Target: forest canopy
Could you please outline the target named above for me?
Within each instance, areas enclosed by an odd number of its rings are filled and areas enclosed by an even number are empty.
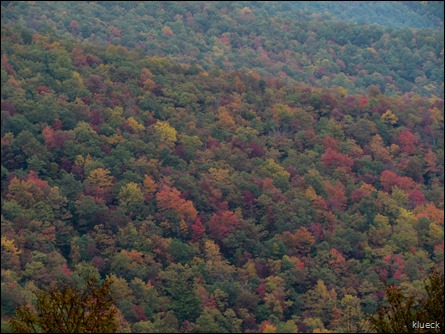
[[[283,2],[90,2],[2,1],[1,36],[1,304],[2,332],[12,330],[7,323],[21,306],[30,306],[50,287],[85,287],[89,276],[108,287],[119,328],[127,332],[213,333],[256,332],[371,332],[371,318],[388,305],[388,287],[423,301],[429,295],[424,285],[433,266],[443,274],[444,178],[443,21],[437,15],[437,2],[383,2],[397,13],[403,8],[406,16],[398,27],[355,23],[340,19],[335,8],[314,13]],[[413,18],[429,18],[427,26],[412,26]],[[369,2],[369,13],[378,14],[379,2]]]

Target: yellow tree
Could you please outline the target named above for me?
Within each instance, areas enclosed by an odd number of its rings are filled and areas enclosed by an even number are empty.
[[[1,236],[1,262],[2,270],[4,269],[8,269],[13,268],[15,269],[19,268],[20,262],[19,256],[21,252],[18,247],[14,244],[14,239],[9,239],[5,236]]]
[[[268,276],[265,281],[266,293],[264,299],[266,305],[273,315],[277,316],[279,319],[283,319],[284,314],[283,313],[288,307],[292,305],[292,302],[287,298],[287,294],[285,290],[285,283],[284,279],[278,276]]]
[[[158,121],[154,126],[155,131],[161,142],[162,143],[172,148],[177,140],[177,133],[176,129],[171,126],[168,122],[160,121]]]
[[[381,119],[384,123],[388,124],[393,125],[397,124],[398,120],[398,118],[392,111],[388,109],[383,115],[382,113]]]
[[[132,116],[128,118],[127,121],[129,127],[133,133],[141,133],[145,129],[144,125],[141,124]]]
[[[138,210],[144,202],[144,196],[142,191],[139,185],[133,182],[130,182],[121,188],[119,193],[118,198],[120,205],[124,206],[128,210]]]
[[[112,187],[114,178],[110,176],[110,172],[108,169],[99,168],[92,170],[89,174],[87,178],[87,187],[88,191],[94,195],[102,198],[110,192]]]
[[[328,290],[323,280],[318,280],[315,287],[304,294],[304,299],[306,307],[306,311],[311,318],[318,318],[326,325],[330,319],[333,308],[337,305],[337,294],[334,289]]]
[[[336,329],[337,331],[345,333],[358,333],[369,332],[370,326],[369,321],[365,319],[365,315],[362,309],[359,298],[348,294],[347,294],[339,301],[339,308],[335,309],[339,314],[338,318],[333,321],[332,324]]]

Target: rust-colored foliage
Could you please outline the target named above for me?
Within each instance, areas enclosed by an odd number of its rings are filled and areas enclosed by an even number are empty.
[[[231,211],[227,210],[222,211],[214,214],[211,219],[209,223],[209,234],[214,240],[221,241],[230,234],[234,232],[240,225],[239,219],[235,213]]]
[[[157,203],[159,208],[164,211],[169,210],[173,210],[178,211],[179,217],[187,222],[191,222],[196,220],[197,216],[197,212],[193,205],[191,201],[181,198],[181,194],[176,188],[163,185],[159,192],[156,195]]]

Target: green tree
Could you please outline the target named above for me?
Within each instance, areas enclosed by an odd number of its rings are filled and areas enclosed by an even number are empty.
[[[13,332],[30,333],[113,333],[119,331],[118,310],[113,303],[113,299],[110,295],[110,287],[112,280],[108,278],[99,286],[95,278],[91,278],[82,290],[69,286],[65,286],[60,289],[52,288],[47,291],[42,290],[36,292],[36,304],[35,309],[28,305],[20,307],[16,310],[16,316],[9,321]]]
[[[318,280],[316,285],[303,296],[306,308],[306,312],[308,316],[315,319],[319,319],[325,324],[327,324],[331,316],[332,310],[337,304],[337,294],[334,289],[328,290],[328,288],[325,284],[323,280]]]
[[[141,210],[141,207],[144,201],[144,196],[142,191],[138,184],[134,183],[135,182],[130,182],[121,188],[118,197],[120,205],[124,206],[128,211],[137,210]]]
[[[168,268],[159,275],[163,281],[162,286],[165,291],[170,297],[171,302],[170,306],[179,322],[181,323],[186,320],[193,322],[200,316],[200,305],[201,303],[194,290],[194,279],[196,274],[193,271],[186,263],[185,265],[179,264],[171,264]]]
[[[369,331],[369,323],[365,318],[362,309],[359,298],[348,294],[346,294],[339,302],[339,308],[335,310],[338,312],[338,317],[334,322],[333,320],[333,324],[337,329],[337,331],[345,333],[364,333]]]
[[[233,310],[228,308],[224,313],[215,308],[211,308],[205,307],[202,313],[196,321],[197,329],[202,333],[237,333],[241,332],[240,330],[241,320],[237,318]]]

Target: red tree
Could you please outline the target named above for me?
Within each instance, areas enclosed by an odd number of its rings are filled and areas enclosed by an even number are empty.
[[[382,186],[385,191],[390,192],[392,188],[396,186],[397,187],[403,190],[413,189],[415,185],[415,183],[411,178],[407,177],[401,177],[399,176],[395,173],[391,171],[387,170],[386,170],[381,173],[380,181]]]
[[[426,203],[426,199],[423,193],[418,189],[415,189],[409,192],[409,200],[410,204],[414,207],[425,204]]]
[[[417,137],[408,130],[405,130],[400,133],[398,137],[398,142],[400,146],[403,151],[409,154],[415,154],[415,150],[418,145],[419,145],[419,141]]]
[[[204,236],[205,232],[205,227],[199,217],[191,227],[193,232],[192,239],[194,241],[196,241]]]
[[[230,234],[237,230],[240,226],[240,222],[238,217],[233,211],[226,210],[213,214],[213,215],[209,223],[209,235],[215,240],[222,240]]]
[[[345,154],[340,153],[335,151],[331,148],[329,147],[321,157],[321,160],[324,166],[328,168],[341,168],[349,172],[354,164],[354,160],[352,158]]]
[[[347,198],[345,195],[345,187],[340,181],[336,181],[335,185],[330,184],[329,182],[325,182],[325,190],[328,196],[327,201],[330,209],[333,210],[343,211],[344,210],[346,206]]]

